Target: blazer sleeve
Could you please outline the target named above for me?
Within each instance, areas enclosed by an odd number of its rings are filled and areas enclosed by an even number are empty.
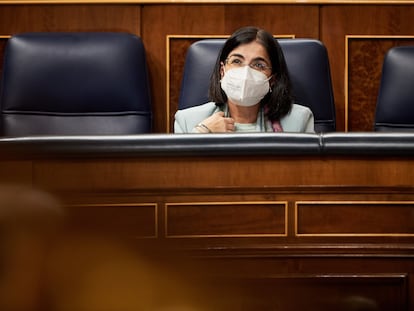
[[[310,111],[307,121],[305,125],[305,132],[308,133],[313,133],[315,132],[314,127],[314,117],[312,112]]]
[[[214,102],[210,102],[205,104],[181,110],[178,110],[175,114],[174,133],[199,133],[195,129],[196,125],[204,120],[218,110]]]
[[[281,119],[281,123],[282,127],[285,132],[303,132],[314,133],[314,117],[312,111],[307,107],[297,104],[293,104],[292,108],[288,115],[287,115]]]
[[[180,111],[177,111],[175,115],[174,128],[174,133],[184,133],[188,132],[185,130],[185,119],[181,117]]]

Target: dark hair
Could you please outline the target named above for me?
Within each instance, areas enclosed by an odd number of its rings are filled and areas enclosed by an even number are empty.
[[[262,45],[266,50],[270,58],[272,70],[272,74],[275,80],[271,87],[271,91],[262,99],[261,103],[265,108],[266,115],[270,121],[274,121],[278,120],[290,112],[293,101],[293,96],[291,92],[291,84],[285,59],[281,47],[277,41],[271,34],[264,30],[256,27],[247,26],[239,29],[232,34],[226,41],[217,59],[214,70],[210,79],[209,96],[209,100],[217,103],[217,105],[223,105],[227,100],[227,96],[221,88],[220,80],[221,80],[220,68],[222,63],[224,63],[228,56],[234,49],[240,45],[256,41]]]

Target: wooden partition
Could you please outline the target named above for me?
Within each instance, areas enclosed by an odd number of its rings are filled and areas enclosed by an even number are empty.
[[[171,126],[179,94],[181,72],[184,61],[187,43],[197,38],[201,38],[230,35],[235,29],[247,25],[257,25],[277,35],[319,39],[326,45],[330,60],[336,108],[338,131],[372,131],[374,114],[383,57],[386,51],[393,46],[413,43],[414,27],[411,21],[414,15],[414,7],[411,1],[327,1],[266,1],[258,3],[253,1],[203,1],[203,3],[190,1],[61,1],[57,0],[39,1],[9,1],[0,2],[0,56],[8,36],[16,33],[30,31],[120,31],[133,33],[142,37],[146,48],[151,81],[154,116],[154,132],[163,133],[171,131]]]
[[[17,182],[48,191],[58,197],[64,204],[70,224],[77,228],[85,228],[140,243],[163,244],[169,252],[163,259],[168,261],[176,251],[193,259],[192,263],[197,267],[195,274],[203,272],[223,290],[220,301],[234,303],[226,293],[234,293],[241,305],[231,306],[235,310],[350,310],[355,303],[377,306],[375,310],[413,310],[414,244],[414,178],[412,173],[414,148],[414,136],[407,134],[403,140],[393,135],[347,137],[348,133],[341,136],[293,135],[222,136],[180,135],[126,137],[121,140],[114,137],[5,139],[0,141],[0,182]]]

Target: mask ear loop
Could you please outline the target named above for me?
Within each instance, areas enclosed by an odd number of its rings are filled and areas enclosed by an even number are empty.
[[[269,85],[269,93],[272,93],[272,90],[275,83],[276,78],[275,78],[274,74],[271,74],[270,78],[269,76],[269,82],[270,80]],[[270,81],[271,80],[273,81]]]
[[[225,72],[226,74],[225,68],[225,64],[222,62],[220,62],[220,67],[221,65],[220,72],[221,76],[220,83],[221,81],[221,80],[224,76]],[[230,117],[230,114],[228,104],[225,105],[224,117]]]
[[[220,83],[221,81],[224,76],[226,72],[225,68],[225,64],[222,62],[220,62],[220,73],[221,77],[220,78]]]
[[[232,117],[230,115],[230,112],[228,104],[225,105],[224,117],[228,118]]]

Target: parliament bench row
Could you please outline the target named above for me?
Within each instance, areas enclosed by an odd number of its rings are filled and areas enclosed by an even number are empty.
[[[245,156],[316,155],[325,156],[338,155],[351,157],[365,155],[373,157],[378,156],[401,156],[408,157],[414,155],[414,133],[408,133],[363,132],[355,133],[336,132],[315,134],[303,133],[265,133],[243,134],[214,134],[210,135],[196,134],[151,134],[129,135],[65,136],[36,136],[0,138],[0,159],[64,158],[89,157],[95,158],[152,157],[226,156]]]
[[[18,34],[9,39],[4,55],[0,95],[1,136],[60,135],[86,135],[91,134],[122,135],[152,132],[153,112],[145,49],[140,37],[127,33],[89,32],[56,33],[43,32]],[[314,114],[316,132],[334,132],[336,128],[335,106],[332,88],[328,52],[321,41],[311,39],[278,39],[285,56],[292,82],[293,90],[298,102],[311,108]],[[408,131],[413,128],[414,111],[411,107],[412,89],[409,84],[414,73],[413,63],[414,47],[396,47],[387,54],[383,68],[382,86],[379,93],[375,124],[373,128],[378,131]],[[224,43],[225,39],[204,39],[196,42],[188,48],[177,109],[182,109],[208,102],[207,93],[210,75],[218,53]]]

